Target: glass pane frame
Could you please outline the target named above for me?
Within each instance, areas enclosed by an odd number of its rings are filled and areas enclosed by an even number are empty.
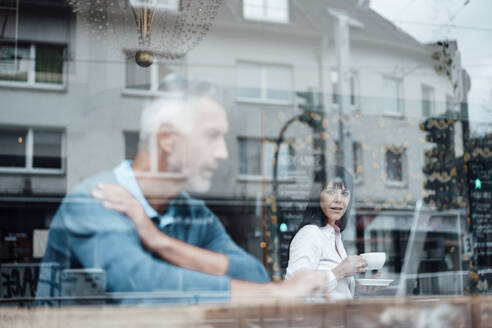
[[[384,75],[382,79],[382,90],[384,91],[383,100],[383,113],[384,115],[404,117],[405,116],[405,112],[403,94],[403,79],[398,77],[392,76],[388,76]],[[388,83],[394,83],[394,93],[390,97],[387,89],[389,85]]]
[[[166,74],[177,74],[186,79],[187,73],[186,57],[185,57],[178,61],[170,61],[163,59],[157,59],[153,64],[146,68],[142,68],[137,65],[133,56],[131,56],[125,51],[124,55],[126,58],[125,65],[122,65],[123,69],[122,94],[133,96],[151,96],[161,94],[167,91],[160,89],[160,85],[162,70],[167,70]],[[128,87],[128,73],[130,68],[130,64],[142,72],[148,72],[148,84],[145,84],[146,88],[136,88]]]
[[[348,83],[349,93],[347,96],[349,97],[348,104],[352,110],[359,110],[360,106],[360,92],[359,75],[358,71],[354,70],[349,70],[349,79]],[[330,101],[333,108],[338,108],[340,101],[340,96],[338,93],[338,82],[339,84],[338,71],[333,67],[330,73],[331,93]]]
[[[264,63],[245,61],[240,60],[236,64],[236,102],[242,102],[259,103],[279,105],[292,105],[294,102],[293,89],[294,91],[294,71],[292,66],[288,65]],[[242,71],[246,71],[250,73],[252,68],[257,68],[259,77],[259,84],[257,88],[252,88],[245,83],[246,79],[241,74]],[[275,71],[278,73],[280,72],[286,75],[287,84],[289,84],[289,89],[279,86],[277,90],[275,80],[272,76]],[[283,94],[288,96],[283,99],[279,98],[278,96]],[[247,96],[248,93],[256,96]],[[251,92],[244,92],[248,90],[249,88]],[[251,68],[247,71],[246,67]]]
[[[243,18],[246,20],[257,21],[261,21],[265,22],[274,23],[286,24],[290,22],[290,0],[242,0],[243,4],[242,8],[243,14]],[[283,2],[279,4],[274,4],[273,2]]]
[[[26,78],[21,81],[10,80],[6,79],[0,79],[0,86],[25,88],[34,89],[59,90],[65,90],[67,86],[67,44],[37,43],[28,43],[23,47],[27,47],[29,54],[29,58],[26,64]],[[57,48],[60,50],[57,57],[58,63],[57,72],[53,73],[38,71],[37,67],[41,62],[37,59],[37,54],[42,47],[51,48]],[[50,82],[39,78],[39,76],[43,76],[43,74],[50,77],[54,81]]]
[[[48,174],[65,174],[66,168],[66,131],[61,129],[22,127],[0,126],[0,129],[11,130],[27,130],[27,133],[25,143],[25,165],[21,167],[0,167],[0,173],[25,173]],[[36,167],[34,163],[34,138],[35,132],[48,133],[52,132],[60,134],[60,148],[59,152],[60,156],[60,164],[58,168]]]
[[[422,117],[425,118],[434,116],[436,112],[435,99],[435,89],[432,87],[426,84],[422,84],[421,86],[422,100]]]
[[[385,181],[386,185],[396,187],[407,188],[408,164],[407,165],[408,157],[408,149],[403,146],[387,146],[384,150],[383,158],[384,162],[384,173]],[[392,174],[389,174],[390,165],[388,156],[389,152],[398,156],[399,156],[399,167],[400,171],[399,174],[401,178],[399,179],[393,179]]]
[[[276,145],[276,141],[272,139],[267,139],[266,141],[256,138],[238,137],[238,163],[237,172],[239,179],[244,179],[261,180],[265,179],[269,181],[273,180],[273,158]],[[289,144],[284,142],[280,144],[278,163],[277,179],[280,181],[286,181],[291,179],[291,171],[295,154],[294,148]],[[250,170],[247,166],[245,170],[244,151],[248,148],[248,144],[254,146],[258,154],[255,159],[256,162],[254,170]],[[246,154],[247,159],[251,158]]]

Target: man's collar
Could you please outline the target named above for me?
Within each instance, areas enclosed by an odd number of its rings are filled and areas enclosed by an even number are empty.
[[[167,210],[164,214],[160,215],[149,203],[145,197],[139,185],[134,172],[131,166],[133,161],[127,160],[121,162],[118,166],[114,168],[114,172],[117,182],[131,194],[142,205],[147,216],[152,219],[158,217],[158,225],[161,229],[167,225],[175,222],[175,216],[180,214],[176,212],[176,207],[183,211],[183,204],[189,205],[203,205],[203,202],[192,198],[186,191],[182,191],[171,201]]]
[[[158,217],[159,215],[155,209],[150,205],[145,197],[142,192],[139,186],[133,170],[131,166],[132,161],[128,160],[123,160],[118,166],[114,168],[114,173],[116,177],[118,183],[124,188],[143,206],[144,210],[149,218]]]

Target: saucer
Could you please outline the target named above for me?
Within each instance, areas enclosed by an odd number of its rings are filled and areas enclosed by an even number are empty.
[[[385,287],[390,285],[394,280],[390,279],[357,279],[357,282],[362,286],[372,286]]]

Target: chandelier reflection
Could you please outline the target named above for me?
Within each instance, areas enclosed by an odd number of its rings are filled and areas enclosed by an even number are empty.
[[[137,64],[143,67],[148,67],[153,63],[155,57],[174,59],[182,57],[202,40],[210,30],[223,0],[67,0],[73,9],[98,39],[104,39],[111,43],[116,43],[119,48],[124,48],[127,55],[134,55]]]

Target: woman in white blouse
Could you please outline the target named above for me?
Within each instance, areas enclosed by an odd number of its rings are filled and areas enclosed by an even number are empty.
[[[327,177],[325,185],[316,184],[313,188],[304,219],[290,244],[289,251],[289,258],[286,277],[287,279],[299,270],[317,270],[326,271],[328,276],[328,291],[331,300],[352,299],[355,287],[354,274],[365,272],[367,264],[361,256],[347,256],[341,237],[341,232],[344,228],[349,216],[353,198],[353,180],[351,175],[345,168],[334,166],[327,168]]]

